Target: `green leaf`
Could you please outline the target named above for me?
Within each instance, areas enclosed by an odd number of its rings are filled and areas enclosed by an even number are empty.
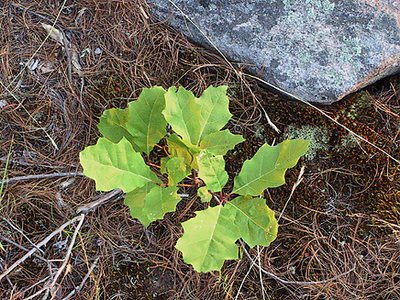
[[[278,228],[278,224],[274,212],[265,204],[265,199],[240,196],[229,202],[223,207],[230,211],[226,213],[234,215],[234,223],[237,227],[241,237],[251,248],[257,245],[262,246],[269,246],[271,242],[276,239]]]
[[[118,188],[122,189],[126,194],[137,188],[139,188],[150,182],[159,182],[158,178],[144,162],[140,153],[135,152],[131,144],[124,137],[117,145],[105,138],[99,138],[97,144],[86,148],[80,152],[80,162],[83,167],[83,174],[88,177],[94,179],[96,183],[96,189],[99,191],[109,191]]]
[[[265,203],[265,199],[246,197],[240,196],[227,203],[223,208],[221,205],[197,212],[195,217],[183,223],[184,233],[177,243],[176,248],[182,252],[184,261],[189,264],[193,265],[194,269],[199,272],[207,272],[221,269],[225,260],[234,259],[238,259],[238,248],[235,242],[241,237],[251,248],[256,245],[267,246],[276,238],[278,226],[274,213]]]
[[[224,130],[222,131],[218,131],[210,134],[204,137],[200,144],[200,147],[215,155],[226,155],[227,151],[231,150],[238,144],[245,140],[241,135],[237,135],[233,134],[228,130]]]
[[[125,204],[129,207],[131,216],[140,220],[143,225],[147,227],[154,221],[163,219],[164,215],[169,212],[175,212],[177,204],[181,199],[177,193],[178,189],[177,187],[169,187],[165,188],[154,184],[147,184],[146,186],[138,189],[126,194],[125,200]]]
[[[222,129],[228,122],[233,115],[229,112],[229,99],[226,94],[228,86],[223,86],[215,87],[211,86],[206,89],[198,100],[200,104],[201,108],[201,120],[200,124],[201,128],[200,134],[199,141],[209,134],[216,132]]]
[[[204,187],[200,187],[197,191],[197,194],[200,198],[201,202],[205,203],[211,201],[212,197],[212,194],[211,194],[206,186],[202,186]]]
[[[229,100],[226,94],[227,87],[208,87],[198,99],[184,88],[172,87],[166,92],[161,86],[143,90],[137,101],[131,102],[127,109],[113,109],[105,111],[100,120],[99,129],[104,137],[99,139],[96,145],[89,146],[79,154],[85,175],[95,180],[97,189],[104,191],[120,188],[126,193],[125,203],[129,208],[132,217],[139,219],[146,228],[154,221],[162,219],[166,213],[175,211],[176,207],[180,200],[177,184],[190,174],[192,169],[198,170],[198,175],[206,184],[196,192],[202,203],[210,202],[215,192],[222,191],[228,180],[223,156],[244,140],[242,136],[233,134],[228,130],[222,130],[232,116],[229,110]],[[264,189],[285,184],[285,173],[287,169],[293,167],[307,150],[309,142],[302,140],[288,140],[276,146],[263,145],[251,159],[246,161],[239,174],[234,180],[233,193],[241,195],[229,202],[197,212],[195,217],[183,223],[184,235],[177,241],[176,248],[182,252],[184,260],[201,273],[221,269],[225,260],[238,258],[239,253],[236,241],[241,238],[252,248],[256,245],[267,246],[276,238],[278,226],[274,213],[266,204],[264,199],[251,197],[261,194]],[[168,187],[155,175],[143,160],[141,152],[149,154],[156,143],[166,136],[167,122],[175,132],[167,137],[168,157],[161,158],[160,172],[168,174]]]
[[[200,142],[205,136],[218,131],[224,127],[232,116],[228,108],[229,104],[229,100],[226,94],[227,86],[215,87],[211,86],[204,91],[200,98],[196,98],[193,93],[181,87],[177,90],[174,86],[170,88],[165,95],[166,105],[165,109],[163,113],[166,119],[176,133],[181,136],[186,145],[190,148],[189,142],[193,146],[198,146]]]
[[[178,241],[176,245],[177,249],[182,252],[184,261],[189,264],[193,265],[194,269],[199,272],[207,272],[217,270],[221,270],[223,264],[225,260],[238,258],[238,248],[235,243],[239,237],[236,226],[232,226],[233,216],[225,213],[221,205],[214,207],[210,207],[205,210],[196,212],[196,217],[182,223],[184,230],[184,234]]]
[[[117,143],[124,137],[133,144],[133,138],[131,134],[127,131],[125,126],[128,118],[128,109],[122,109],[114,108],[112,109],[105,110],[100,118],[100,121],[98,125],[98,129],[103,136],[112,142]]]
[[[129,103],[128,115],[126,124],[126,128],[133,138],[133,140],[139,151],[149,154],[153,148],[166,134],[166,121],[162,113],[165,107],[165,102],[164,95],[166,91],[161,87],[156,86],[151,88],[144,88],[137,100]]]
[[[255,196],[259,195],[267,188],[277,187],[285,183],[285,173],[287,169],[295,166],[301,156],[307,152],[309,141],[303,140],[287,140],[275,146],[269,146],[268,144],[264,144],[257,152],[252,159],[245,161],[239,174],[234,180],[234,186],[233,193],[244,195],[251,195]]]
[[[162,113],[165,107],[165,102],[164,95],[166,91],[161,87],[144,88],[138,99],[129,103],[128,108],[124,109],[110,109],[105,111],[101,117],[98,126],[100,133],[112,142],[117,143],[124,137],[133,144],[135,150],[149,154],[157,142],[166,135],[166,121]]]
[[[191,171],[187,166],[183,157],[171,157],[165,164],[168,176],[168,184],[171,186],[175,185],[182,181],[185,177],[189,175]]]
[[[201,151],[198,162],[199,166],[198,172],[198,176],[204,181],[208,189],[212,191],[217,192],[221,191],[223,187],[224,187],[228,180],[228,175],[225,169],[225,162],[222,156],[214,156],[206,151]]]
[[[192,92],[188,91],[181,86],[177,91],[176,87],[170,87],[165,95],[165,100],[166,106],[163,112],[163,115],[174,131],[184,139],[194,145],[198,145],[201,131],[201,127],[199,125],[200,117],[201,119],[200,104],[196,100]]]

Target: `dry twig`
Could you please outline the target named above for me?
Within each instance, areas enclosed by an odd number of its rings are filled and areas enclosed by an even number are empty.
[[[21,264],[33,254],[41,247],[46,245],[53,237],[62,232],[65,228],[79,220],[79,221],[84,218],[84,217],[83,213],[82,215],[76,217],[63,224],[49,235],[43,240],[39,243],[38,242],[37,247],[32,248],[31,250],[13,264],[8,268],[1,274],[0,275],[0,282],[11,272],[17,267]]]
[[[118,189],[116,189],[112,191],[102,195],[96,200],[93,201],[87,204],[82,205],[77,208],[76,211],[77,214],[82,213],[87,213],[99,207],[110,200],[114,198],[120,199],[123,195],[123,194],[122,190]]]
[[[74,296],[76,294],[80,292],[84,286],[87,280],[97,265],[98,262],[100,257],[97,257],[89,269],[87,273],[78,287],[71,291],[67,296],[63,298],[63,300],[67,300]]]
[[[13,184],[22,181],[51,178],[68,177],[83,176],[83,173],[79,172],[67,172],[65,173],[60,173],[42,174],[34,175],[20,176],[4,180],[0,180],[0,184]]]

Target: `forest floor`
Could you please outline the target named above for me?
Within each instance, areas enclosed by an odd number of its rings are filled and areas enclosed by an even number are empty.
[[[260,86],[253,77],[242,75],[219,56],[195,46],[163,24],[151,19],[145,0],[18,1],[2,0],[0,7],[0,179],[11,179],[0,187],[0,299],[309,299],[400,299],[400,165],[393,158],[400,160],[400,76],[390,78],[329,107],[314,107],[285,98]],[[311,151],[297,166],[287,172],[287,185],[265,192],[267,202],[280,218],[278,238],[270,247],[249,249],[240,261],[227,261],[221,273],[196,273],[173,247],[182,232],[180,225],[184,217],[179,211],[145,229],[137,220],[131,218],[121,196],[117,196],[80,216],[77,209],[104,196],[96,191],[92,180],[78,176],[40,178],[42,174],[80,173],[79,152],[96,141],[99,134],[96,126],[100,115],[106,108],[123,107],[136,98],[143,87],[182,85],[199,95],[208,85],[228,85],[233,118],[228,127],[246,138],[246,142],[227,156],[227,171],[232,174],[238,171],[243,161],[250,158],[262,143],[277,143],[286,138],[304,137],[311,140]],[[193,212],[193,198],[182,204],[182,211]],[[305,170],[301,182],[290,196],[302,166]],[[268,124],[266,114],[279,129],[279,134]],[[46,29],[53,25],[58,30],[49,35]],[[20,176],[33,176],[30,180],[21,180]],[[355,137],[354,133],[366,139],[369,143]]]

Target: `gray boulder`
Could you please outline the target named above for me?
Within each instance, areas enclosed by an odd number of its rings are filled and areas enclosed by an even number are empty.
[[[167,20],[172,27],[185,34],[188,38],[209,48],[213,48],[204,36],[182,13],[186,14],[217,47],[231,60],[249,65],[252,72],[259,74],[267,82],[303,100],[325,104],[330,104],[382,78],[400,72],[400,0],[170,0],[148,0],[154,16],[161,20]],[[171,2],[177,5],[178,10]]]

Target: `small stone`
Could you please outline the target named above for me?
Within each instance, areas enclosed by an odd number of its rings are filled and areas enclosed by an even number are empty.
[[[33,71],[37,69],[40,61],[37,59],[32,59],[29,64],[28,67],[31,71]]]
[[[7,101],[5,100],[0,100],[0,109],[6,106],[7,105],[8,105]]]
[[[96,54],[94,55],[98,55],[102,54],[103,50],[101,48],[97,47],[94,52]]]
[[[267,82],[298,98],[311,102],[330,104],[382,78],[400,72],[400,0],[306,0],[177,0],[172,1],[158,0],[147,0],[152,6],[152,13],[160,20],[167,20],[171,26],[186,35],[195,42],[213,48],[209,41],[183,14],[196,24],[215,46],[233,61],[251,65],[250,71],[259,74]]]

